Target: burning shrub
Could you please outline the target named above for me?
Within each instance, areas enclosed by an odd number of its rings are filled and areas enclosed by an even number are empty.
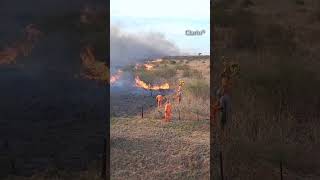
[[[89,79],[102,80],[100,81],[107,82],[109,77],[108,68],[105,63],[96,61],[91,48],[90,47],[86,47],[84,51],[81,55],[82,62],[84,69],[84,76]]]
[[[4,49],[4,50],[0,52],[0,64],[7,64],[16,63],[16,58],[18,55],[18,50],[15,48],[8,48]]]
[[[7,47],[5,47],[2,51],[0,48],[0,64],[15,64],[16,62],[16,58],[22,55],[24,56],[28,56],[31,52],[33,48],[35,43],[40,39],[43,34],[34,24],[30,24],[28,25],[27,25],[23,32],[23,38],[20,39],[12,43]]]

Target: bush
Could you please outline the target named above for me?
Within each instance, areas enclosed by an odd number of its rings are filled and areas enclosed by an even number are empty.
[[[183,77],[190,77],[199,79],[203,78],[202,73],[200,71],[191,69],[189,68],[185,69],[184,69],[183,73]]]
[[[186,85],[186,91],[191,94],[197,98],[201,98],[205,100],[206,99],[210,96],[210,88],[209,83],[203,80],[195,80],[190,83]]]
[[[168,67],[160,67],[157,69],[149,71],[147,70],[142,70],[136,71],[136,73],[141,79],[142,80],[149,83],[157,83],[162,79],[170,79],[176,75],[176,70],[174,68],[170,67],[166,66]]]
[[[182,64],[178,65],[175,67],[177,70],[184,70],[189,69],[191,68],[187,65],[185,64],[181,65]]]

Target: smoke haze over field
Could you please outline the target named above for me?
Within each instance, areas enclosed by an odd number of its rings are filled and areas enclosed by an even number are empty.
[[[124,32],[117,26],[111,25],[110,34],[110,46],[111,62],[112,66],[122,65],[134,62],[142,59],[151,58],[157,58],[162,56],[177,55],[181,54],[179,49],[173,43],[169,41],[160,33],[156,33],[150,32],[152,33],[136,34],[131,34]]]

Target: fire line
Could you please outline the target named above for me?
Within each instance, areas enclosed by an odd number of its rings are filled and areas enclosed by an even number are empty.
[[[166,83],[159,85],[154,85],[148,84],[141,80],[139,76],[136,76],[135,81],[136,86],[147,90],[165,90],[170,89],[170,87],[168,83]]]

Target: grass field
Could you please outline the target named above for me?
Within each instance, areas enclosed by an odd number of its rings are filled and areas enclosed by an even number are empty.
[[[148,71],[139,69],[132,71],[140,76],[142,80],[152,83],[161,81],[168,82],[173,89],[177,88],[179,78],[185,81],[184,92],[182,101],[180,105],[175,101],[172,93],[165,96],[170,99],[173,107],[173,117],[172,122],[168,123],[163,122],[164,109],[156,109],[155,97],[158,93],[154,92],[153,97],[148,94],[143,97],[146,108],[144,114],[144,118],[141,118],[139,109],[136,114],[129,116],[125,115],[113,117],[111,124],[111,179],[209,179],[210,140],[209,105],[209,58],[198,57],[190,60],[180,59],[178,60],[173,58],[166,60],[155,66],[153,70]],[[137,101],[126,101],[121,108],[127,109],[133,106],[137,106]],[[111,93],[111,102],[122,101],[122,99],[114,98]],[[178,116],[180,110],[180,121]]]
[[[163,123],[158,119],[135,117],[130,118],[116,118],[112,120],[111,137],[111,179],[143,179],[147,178],[156,179],[209,179],[209,130],[207,120],[193,121],[183,121],[168,123]]]
[[[319,29],[318,13],[320,5],[318,1],[306,0],[292,1],[288,0],[280,1],[273,0],[265,1],[261,0],[251,1],[233,0],[216,2],[214,6],[215,38],[213,43],[215,47],[214,65],[211,71],[215,72],[213,78],[215,82],[211,84],[212,90],[219,86],[219,74],[222,68],[221,60],[225,57],[238,63],[241,69],[240,76],[234,80],[234,85],[232,91],[232,110],[233,116],[229,133],[230,140],[224,150],[226,176],[235,179],[280,179],[280,160],[283,164],[284,179],[319,179],[319,132],[319,80],[319,36],[311,33]]]

